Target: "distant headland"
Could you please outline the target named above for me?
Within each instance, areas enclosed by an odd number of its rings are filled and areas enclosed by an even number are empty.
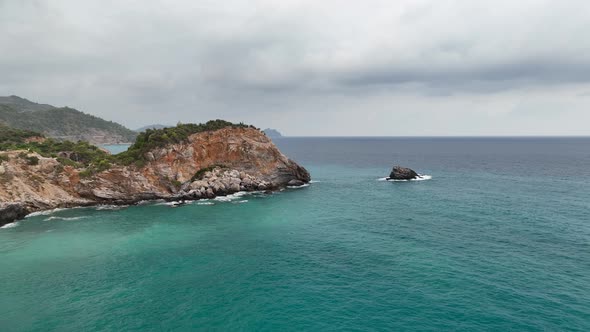
[[[270,128],[268,128],[263,130],[264,134],[272,139],[285,137],[278,131],[278,130]]]

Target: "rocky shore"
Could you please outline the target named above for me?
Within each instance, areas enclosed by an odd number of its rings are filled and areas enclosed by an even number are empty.
[[[311,181],[307,170],[283,155],[266,135],[257,129],[228,127],[222,129],[194,134],[182,143],[171,144],[151,150],[145,154],[146,163],[142,167],[114,165],[109,169],[89,176],[71,166],[65,166],[55,158],[46,158],[32,152],[22,151],[1,152],[6,160],[0,164],[0,226],[21,218],[30,212],[65,207],[86,206],[104,204],[133,204],[143,200],[163,199],[172,201],[179,200],[210,198],[227,195],[240,191],[258,191],[275,190],[288,186],[302,185]],[[38,163],[33,165],[26,161],[33,157],[38,158]],[[24,152],[28,158],[20,158]]]

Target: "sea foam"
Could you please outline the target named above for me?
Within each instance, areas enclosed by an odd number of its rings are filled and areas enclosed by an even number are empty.
[[[287,186],[287,188],[292,189],[298,189],[308,187],[310,186],[310,183],[305,183],[305,184],[298,186]]]
[[[69,217],[68,217],[51,216],[43,220],[45,221],[58,220],[64,220],[68,221],[84,219],[88,217],[87,216]]]
[[[13,223],[6,224],[0,227],[0,229],[6,229],[13,228],[19,225],[19,222],[11,222]]]
[[[56,212],[65,210],[68,208],[58,208],[54,209],[48,210],[33,212],[24,217],[27,218],[37,216],[43,216],[52,214]]]
[[[240,198],[243,196],[250,194],[252,193],[250,192],[240,191],[233,194],[228,195],[224,196],[218,196],[214,198],[215,201],[228,202],[239,199]]]
[[[404,180],[390,179],[387,177],[385,177],[377,179],[377,181],[382,181],[399,182],[418,181],[423,181],[432,179],[432,176],[430,175],[419,175],[419,178],[408,180]]]
[[[100,205],[96,207],[96,210],[120,210],[128,207],[128,205]]]

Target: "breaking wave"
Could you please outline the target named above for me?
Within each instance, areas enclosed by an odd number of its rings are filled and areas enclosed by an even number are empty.
[[[44,220],[44,221],[59,220],[64,220],[68,221],[84,219],[88,217],[87,216],[69,217],[62,217],[56,216],[52,216],[45,219]]]
[[[52,214],[56,212],[65,210],[68,208],[58,208],[54,209],[48,210],[33,212],[24,217],[27,218],[37,216],[43,216]]]
[[[96,207],[96,210],[120,210],[128,207],[128,205],[100,205]]]
[[[13,228],[19,225],[19,222],[11,222],[13,223],[6,224],[0,227],[0,229],[6,229]]]
[[[243,196],[248,195],[253,193],[254,192],[250,192],[240,191],[241,192],[236,192],[236,193],[224,196],[219,196],[214,198],[213,200],[223,202],[230,202],[234,200],[240,199]]]
[[[311,182],[310,183],[306,183],[300,186],[287,186],[287,188],[292,189],[297,189],[302,188],[309,187]]]

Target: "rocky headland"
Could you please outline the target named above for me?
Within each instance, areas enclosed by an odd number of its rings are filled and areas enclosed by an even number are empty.
[[[303,185],[311,180],[307,170],[282,154],[267,136],[258,129],[244,125],[236,126],[230,124],[214,130],[205,130],[154,144],[154,140],[178,134],[171,129],[166,132],[150,131],[137,137],[144,142],[141,146],[136,143],[122,162],[96,161],[82,167],[74,161],[85,156],[81,153],[65,151],[47,157],[33,149],[0,151],[0,226],[34,211],[65,207],[86,206],[104,204],[133,204],[143,200],[165,199],[169,201],[208,198],[226,195],[241,191],[261,191],[274,190],[289,186]]]

